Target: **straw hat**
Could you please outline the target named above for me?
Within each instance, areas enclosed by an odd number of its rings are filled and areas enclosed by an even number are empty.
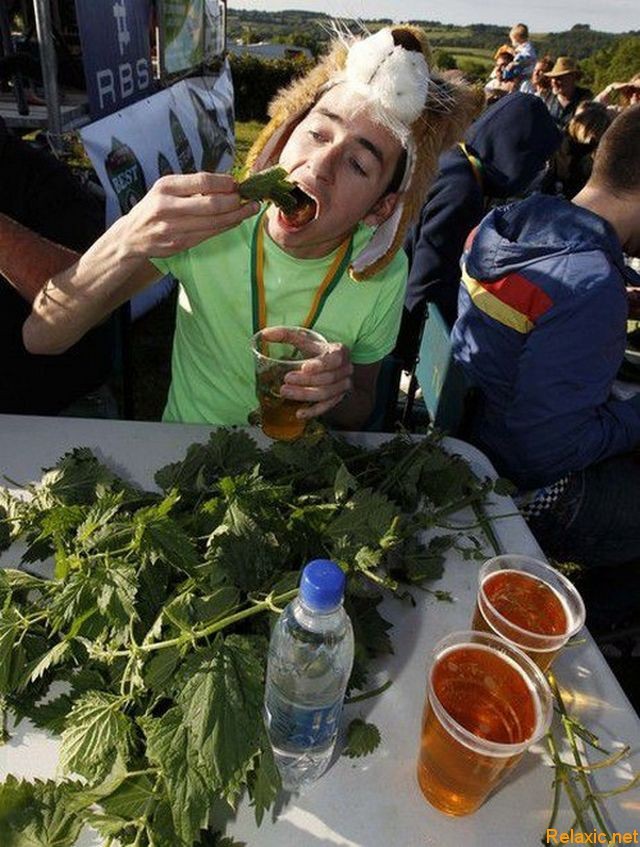
[[[544,73],[544,76],[551,78],[571,74],[580,74],[580,69],[576,60],[569,56],[560,56],[557,59],[551,71]]]
[[[400,196],[394,214],[378,227],[365,247],[354,259],[350,267],[350,276],[357,280],[369,278],[386,266],[402,246],[407,229],[420,211],[429,186],[437,171],[439,155],[462,137],[467,125],[478,111],[478,98],[473,89],[457,77],[443,77],[431,67],[429,46],[424,31],[417,27],[405,25],[383,28],[374,35],[359,38],[348,37],[336,38],[329,53],[307,74],[279,93],[270,105],[270,121],[255,141],[247,157],[246,170],[255,172],[276,163],[280,153],[294,128],[310,110],[322,93],[337,85],[344,85],[360,95],[368,105],[368,114],[398,137],[407,153],[407,165],[400,189]]]

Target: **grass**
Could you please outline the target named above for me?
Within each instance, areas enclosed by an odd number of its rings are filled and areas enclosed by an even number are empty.
[[[255,121],[243,122],[237,121],[235,126],[236,136],[236,151],[232,170],[232,174],[235,178],[239,178],[248,152],[255,139],[265,124]]]

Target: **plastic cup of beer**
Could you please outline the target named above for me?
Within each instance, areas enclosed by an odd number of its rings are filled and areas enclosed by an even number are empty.
[[[312,404],[298,401],[283,397],[281,391],[287,373],[294,370],[300,370],[306,362],[321,355],[326,351],[328,343],[324,337],[315,331],[300,327],[273,326],[259,331],[252,336],[251,346],[254,358],[256,382],[256,391],[260,406],[261,428],[266,435],[274,439],[289,441],[296,439],[304,433],[306,421],[298,417],[296,413]]]
[[[477,598],[472,625],[473,630],[493,632],[523,650],[542,670],[546,670],[568,639],[581,629],[585,621],[585,607],[579,593],[570,581],[549,565],[532,557],[507,553],[490,559],[480,568]]]
[[[420,748],[417,771],[418,783],[427,801],[438,810],[455,817],[470,814],[479,808],[492,790],[502,782],[531,745],[538,741],[548,730],[553,712],[552,694],[543,673],[522,651],[493,634],[469,631],[449,634],[436,645],[428,678],[427,695],[423,713]]]

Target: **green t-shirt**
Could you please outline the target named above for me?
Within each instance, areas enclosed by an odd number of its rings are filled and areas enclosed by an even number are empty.
[[[167,259],[153,259],[155,267],[174,275],[180,283],[172,361],[172,380],[163,420],[226,425],[245,425],[250,412],[257,407],[250,341],[253,331],[250,263],[252,234],[257,218],[251,218],[232,229]],[[399,327],[407,278],[407,261],[403,251],[399,252],[383,272],[368,280],[356,283],[345,273],[328,298],[313,328],[331,341],[341,342],[350,348],[353,363],[367,364],[379,361],[394,347]],[[300,325],[306,317],[314,296],[335,254],[318,259],[299,260],[287,254],[265,234],[264,243],[264,276],[268,325]],[[358,253],[371,235],[370,229],[360,224],[354,236],[354,256]]]

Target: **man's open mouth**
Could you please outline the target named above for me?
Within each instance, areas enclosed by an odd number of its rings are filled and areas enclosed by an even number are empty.
[[[295,202],[295,208],[290,212],[286,214],[281,210],[281,214],[287,225],[293,228],[299,228],[311,222],[317,215],[318,207],[317,200],[307,193],[297,184],[291,192],[291,196]]]

